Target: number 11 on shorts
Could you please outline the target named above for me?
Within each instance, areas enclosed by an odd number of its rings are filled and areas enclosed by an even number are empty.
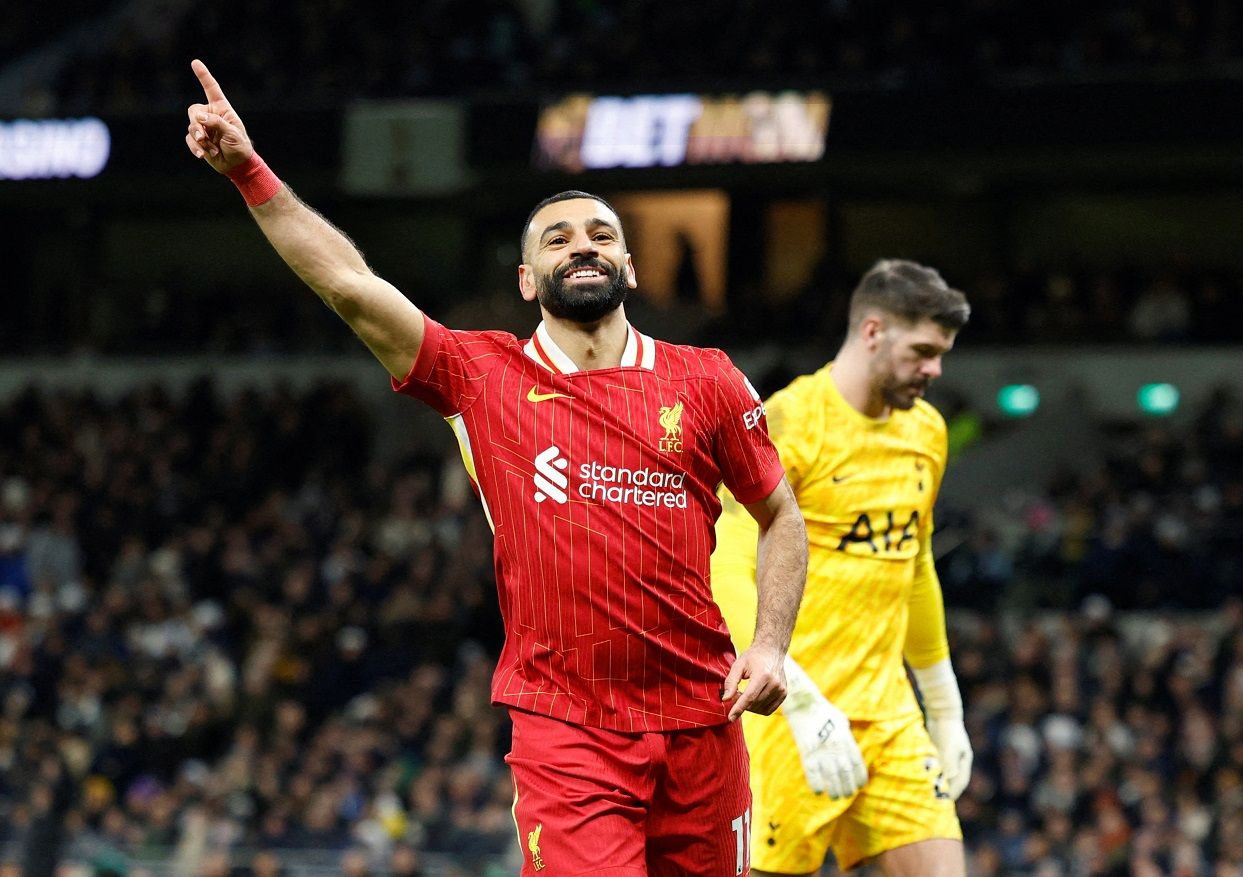
[[[731,826],[736,836],[736,875],[743,875],[749,868],[751,824],[751,812],[749,808],[740,816],[732,820]]]

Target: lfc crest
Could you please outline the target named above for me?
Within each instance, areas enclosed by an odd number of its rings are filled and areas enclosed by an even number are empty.
[[[527,834],[528,848],[531,854],[533,868],[537,871],[542,870],[545,866],[540,849],[540,838],[542,831],[542,823],[539,823],[534,830]]]
[[[659,447],[662,452],[671,453],[680,453],[683,448],[681,419],[684,407],[683,402],[679,401],[673,406],[661,406],[659,414],[659,423],[665,430],[665,435],[659,442]]]

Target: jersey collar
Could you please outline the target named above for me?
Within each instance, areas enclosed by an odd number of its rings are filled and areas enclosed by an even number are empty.
[[[541,322],[524,347],[524,353],[542,367],[555,374],[569,374],[580,371],[570,357],[561,350],[552,339],[544,322]],[[620,367],[637,367],[650,370],[654,369],[655,353],[655,344],[652,338],[639,332],[627,322],[628,338],[620,363]]]

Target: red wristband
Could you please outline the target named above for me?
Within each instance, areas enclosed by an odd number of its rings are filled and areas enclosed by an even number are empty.
[[[232,181],[241,193],[248,206],[253,207],[260,205],[271,199],[283,185],[281,181],[257,153],[252,153],[251,157],[240,165],[226,172],[226,176]]]

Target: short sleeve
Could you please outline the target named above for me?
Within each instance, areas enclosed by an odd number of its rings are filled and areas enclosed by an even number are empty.
[[[724,360],[716,386],[716,430],[714,438],[714,450],[724,483],[740,503],[749,504],[766,498],[779,483],[784,473],[780,458],[768,434],[764,405],[757,392],[744,375],[722,354]]]
[[[474,399],[490,358],[495,355],[496,347],[488,341],[488,333],[454,331],[425,316],[425,333],[423,342],[407,376],[403,380],[391,379],[392,390],[416,398],[428,404],[444,417],[462,412]]]
[[[816,417],[816,409],[806,404],[806,393],[795,392],[795,384],[773,395],[765,404],[765,414],[770,437],[777,449],[787,477],[796,493],[815,463],[820,441],[820,433],[809,426]]]

